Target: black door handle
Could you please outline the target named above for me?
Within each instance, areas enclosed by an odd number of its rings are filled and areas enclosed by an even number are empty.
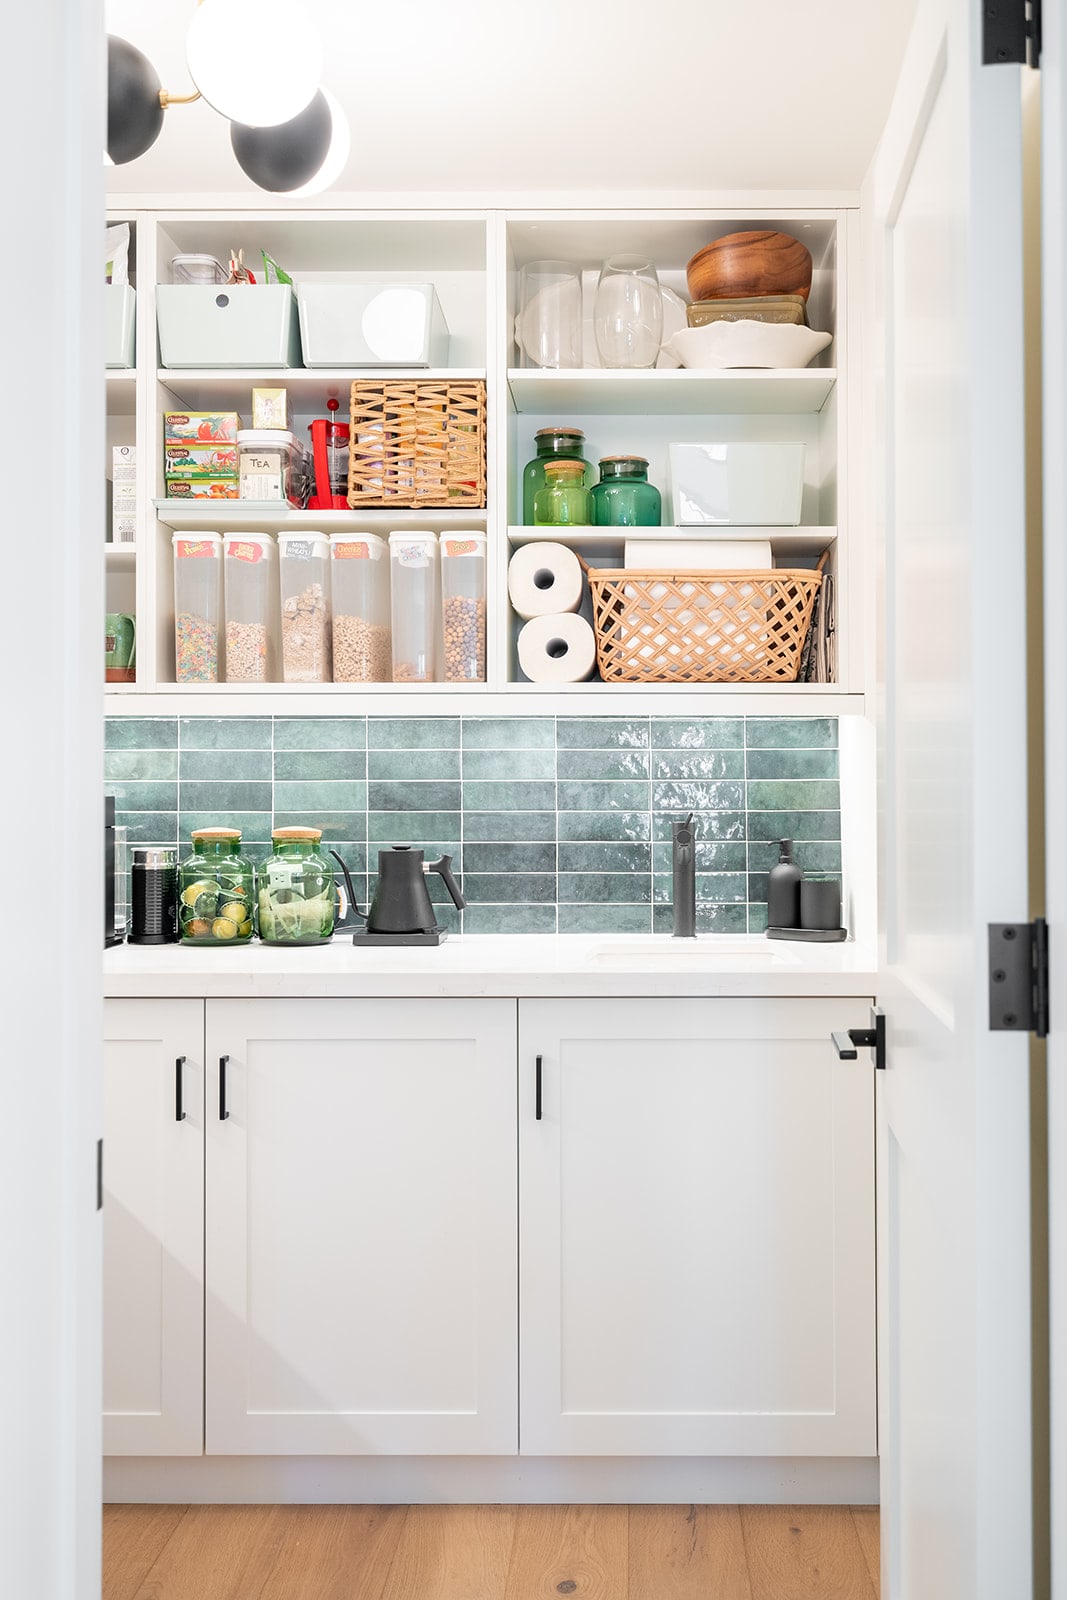
[[[876,1069],[884,1070],[886,1066],[886,1024],[884,1012],[878,1006],[871,1009],[871,1027],[831,1032],[831,1039],[839,1057],[844,1060],[857,1060],[859,1048],[871,1048],[874,1053],[874,1064]]]
[[[535,1059],[535,1120],[542,1120],[542,1055],[537,1055]]]
[[[229,1055],[222,1055],[219,1061],[219,1120],[227,1120],[230,1114],[228,1108],[226,1078]]]
[[[187,1058],[183,1055],[176,1058],[175,1063],[175,1121],[186,1120],[186,1113],[184,1108],[183,1089],[183,1071]]]

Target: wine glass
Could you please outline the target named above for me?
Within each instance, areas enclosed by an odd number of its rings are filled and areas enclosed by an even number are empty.
[[[594,334],[601,365],[607,368],[653,368],[661,349],[663,324],[663,299],[655,267],[642,257],[621,255],[607,258],[602,264],[594,302]]]

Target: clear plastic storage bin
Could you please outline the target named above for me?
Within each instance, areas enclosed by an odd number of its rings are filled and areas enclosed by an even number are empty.
[[[240,499],[247,500],[285,502],[295,507],[303,505],[306,490],[305,461],[302,446],[297,442],[293,433],[284,429],[238,430],[237,437],[239,486]]]
[[[331,681],[330,621],[329,584],[330,579],[329,540],[324,533],[310,531],[279,534],[282,657],[284,682],[321,683]]]
[[[442,535],[440,543],[443,638],[443,675],[446,682],[484,681],[486,673],[486,536],[479,531]]]
[[[436,533],[424,531],[389,533],[393,682],[431,682],[435,680],[438,625],[438,546]]]
[[[222,610],[222,567],[223,539],[218,533],[204,533],[193,536],[187,533],[174,533],[172,540],[174,554],[175,644],[176,682],[201,682],[213,683],[219,680],[219,632]]]
[[[333,673],[334,682],[389,682],[392,674],[389,565],[387,541],[374,535],[341,534],[331,536],[331,578]]]
[[[224,574],[225,604],[225,674],[227,682],[274,682],[277,677],[278,603],[277,548],[269,535],[252,533],[225,539]]]

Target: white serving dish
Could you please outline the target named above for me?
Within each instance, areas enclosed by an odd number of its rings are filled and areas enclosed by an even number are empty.
[[[737,571],[771,569],[773,565],[771,545],[767,540],[627,540],[624,547],[624,567],[636,570],[707,571]]]
[[[800,523],[804,476],[804,443],[799,441],[670,443],[668,447],[668,493],[673,526],[795,526]]]
[[[303,283],[296,287],[304,366],[412,367],[419,368],[447,366],[450,335],[433,283],[395,284],[380,281],[348,284]]]
[[[664,342],[663,349],[687,368],[803,368],[832,342],[832,335],[802,326],[765,323],[748,319],[734,321],[720,320],[699,327],[679,329]]]

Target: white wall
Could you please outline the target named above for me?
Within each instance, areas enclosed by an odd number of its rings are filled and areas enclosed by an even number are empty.
[[[0,1587],[11,1600],[82,1600],[99,1592],[100,1225],[95,1206],[100,1060],[103,431],[102,335],[104,80],[102,4],[95,0],[40,0],[5,11],[5,85],[0,100],[0,145],[6,152],[0,303],[5,307],[4,369],[0,387],[0,434],[6,442],[3,545],[3,646],[8,689],[0,735],[0,830],[4,854],[0,955],[4,1026],[0,1131]]]

